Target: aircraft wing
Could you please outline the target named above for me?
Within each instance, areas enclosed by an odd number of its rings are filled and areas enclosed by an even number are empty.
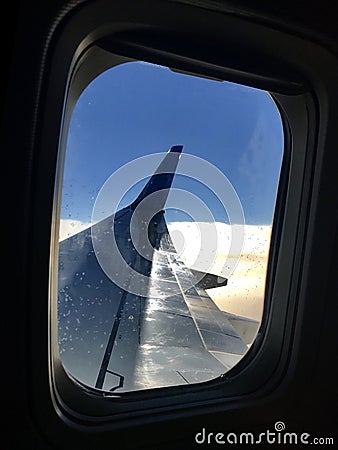
[[[253,339],[259,324],[255,321],[226,313],[220,310],[208,295],[205,289],[226,285],[227,279],[190,269],[179,259],[167,228],[163,210],[182,147],[173,147],[156,172],[134,202],[128,207],[60,243],[59,256],[59,291],[58,308],[60,357],[65,368],[73,376],[87,385],[100,389],[121,392],[150,388],[206,381],[222,375],[234,366],[248,350],[247,344]],[[126,264],[142,275],[146,281],[139,294],[134,292],[133,277],[116,274],[120,277],[118,285],[103,269],[98,260],[94,239],[104,243],[100,248],[100,258],[111,259],[109,240],[113,235]],[[164,194],[157,198],[157,213],[147,224],[143,219],[136,222],[139,244],[145,236],[152,245],[147,255],[140,254],[131,240],[130,223],[138,205],[151,194],[160,191]]]

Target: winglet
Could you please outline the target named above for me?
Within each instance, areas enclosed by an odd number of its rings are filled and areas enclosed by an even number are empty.
[[[183,149],[183,146],[181,145],[177,145],[172,147],[171,147],[169,151],[167,152],[170,153],[181,153]]]
[[[163,209],[166,200],[168,195],[168,190],[170,189],[175,173],[180,156],[183,149],[183,145],[177,145],[171,147],[167,154],[163,159],[158,167],[137,198],[131,203],[130,208],[135,209],[141,201],[151,194],[158,191],[164,190],[163,195],[160,201],[159,209]]]

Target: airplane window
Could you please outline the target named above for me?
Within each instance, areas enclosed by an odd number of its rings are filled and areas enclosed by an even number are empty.
[[[227,372],[246,354],[255,338],[261,322],[272,224],[284,146],[282,123],[278,108],[269,93],[242,85],[179,73],[162,66],[143,62],[130,62],[105,71],[90,83],[80,96],[73,111],[68,132],[63,173],[58,274],[58,344],[61,363],[72,376],[89,387],[116,393],[209,381]]]

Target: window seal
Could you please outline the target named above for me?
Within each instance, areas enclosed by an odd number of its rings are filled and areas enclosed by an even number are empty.
[[[144,408],[148,404],[147,410],[152,414],[154,406],[161,400],[164,405],[158,409],[169,408],[184,409],[201,403],[203,396],[205,402],[219,403],[224,394],[230,398],[240,394],[240,390],[234,387],[234,381],[248,371],[250,366],[254,365],[266,337],[264,333],[268,325],[269,307],[269,301],[265,300],[264,314],[259,333],[251,349],[237,365],[223,376],[213,380],[198,384],[167,387],[124,393],[112,393],[102,392],[83,385],[66,372],[60,361],[54,360],[54,382],[54,394],[58,399],[58,404],[62,406],[63,410],[80,421],[86,420],[90,423],[110,422],[113,417],[115,422],[118,417],[128,414],[132,411],[135,417],[145,412]],[[275,251],[270,251],[269,266],[275,268],[278,254],[278,243],[284,217],[284,211],[281,205],[285,204],[288,185],[291,153],[290,149],[292,136],[287,118],[287,114],[280,109],[283,119],[283,126],[286,137],[278,197],[276,207],[279,213],[275,215],[271,245]],[[116,55],[106,54],[106,50],[92,46],[90,50],[91,55],[85,55],[81,62],[89,63],[91,57],[98,55],[101,63],[106,55],[109,61],[102,65],[106,68],[113,63],[121,63],[135,60],[135,55],[127,57],[121,57]],[[85,396],[85,400],[80,401],[87,412],[85,417],[82,413],[77,413],[66,404],[75,404],[78,400],[78,388]],[[73,85],[77,93],[81,92],[86,84],[90,83],[92,76],[91,72],[86,82],[83,73],[78,69],[74,74],[81,74],[80,81],[80,88],[76,86],[76,75],[73,79]],[[273,283],[274,273],[270,272],[271,277],[266,281],[270,288],[265,290],[271,295]],[[93,401],[102,412],[102,416],[98,418],[94,408],[90,405]],[[71,94],[70,111],[75,103],[77,97]],[[303,95],[292,96],[295,102],[296,96],[299,103],[303,102]],[[104,407],[100,406],[98,402],[104,402]],[[92,411],[92,418],[86,415]],[[206,75],[202,67],[201,74]],[[156,57],[153,62],[159,63]],[[279,97],[276,93],[274,101]],[[59,166],[58,173],[63,170]],[[53,355],[57,354],[55,347]],[[68,402],[63,400],[68,396]]]

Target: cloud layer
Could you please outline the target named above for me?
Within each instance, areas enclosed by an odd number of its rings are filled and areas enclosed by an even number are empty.
[[[229,277],[227,286],[208,290],[209,295],[222,310],[254,319],[260,321],[262,317],[267,266],[271,234],[271,226],[245,225],[245,238],[241,256],[233,274]],[[168,225],[174,243],[187,266],[219,275],[222,275],[222,270],[228,258],[236,257],[238,255],[229,255],[231,232],[231,227],[223,223],[210,224],[206,223],[175,222]],[[199,247],[200,235],[209,236],[216,225],[218,236],[218,250]]]
[[[59,240],[60,242],[69,237],[76,234],[81,231],[89,227],[92,224],[89,222],[83,222],[78,220],[68,219],[61,219],[60,223]]]
[[[266,274],[271,233],[271,226],[245,225],[245,238],[241,256],[233,274],[229,277],[227,286],[208,290],[210,296],[221,310],[251,318],[257,320],[261,320],[263,308]],[[187,266],[219,275],[223,274],[227,258],[236,258],[238,255],[229,255],[231,236],[231,226],[223,223],[187,222],[174,222],[168,224],[169,231],[177,251]],[[91,223],[68,219],[62,219],[60,225],[60,241],[65,239],[89,227]],[[217,236],[217,248],[215,248],[215,236]]]

